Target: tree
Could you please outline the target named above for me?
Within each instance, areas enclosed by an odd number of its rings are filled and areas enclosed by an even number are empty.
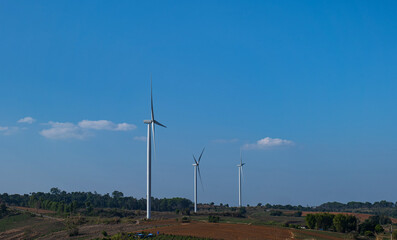
[[[327,230],[332,227],[333,223],[333,218],[335,215],[327,213],[319,213],[321,214],[316,214],[316,228],[318,229]]]
[[[59,195],[61,192],[62,191],[58,188],[54,187],[50,189],[50,193],[54,195]]]
[[[117,191],[113,191],[112,195],[114,199],[115,198],[117,199],[122,197],[125,195],[121,192]]]
[[[347,226],[347,216],[343,214],[337,214],[333,219],[333,224],[337,232],[342,232],[342,233],[346,232]]]
[[[8,211],[7,212],[7,208],[5,204],[3,203],[1,203],[0,206],[0,218],[5,215],[6,215]]]
[[[375,228],[378,223],[373,221],[369,218],[370,219],[367,219],[362,223],[359,225],[359,231],[361,234],[365,234],[367,232],[374,232],[375,230]]]
[[[351,215],[347,215],[347,226],[346,231],[349,232],[356,231],[357,229],[358,220],[356,216]]]
[[[316,225],[316,218],[314,214],[307,214],[305,219],[307,227],[310,229],[314,229]]]
[[[383,227],[381,225],[377,224],[375,227],[375,232],[379,234],[379,233],[383,233],[384,231]]]

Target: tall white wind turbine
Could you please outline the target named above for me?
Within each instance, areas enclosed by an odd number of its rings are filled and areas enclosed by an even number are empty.
[[[236,166],[238,166],[239,175],[238,173],[239,179],[238,178],[239,186],[239,207],[243,206],[242,205],[242,176],[243,172],[242,172],[243,170],[242,169],[245,164],[245,163],[242,162],[242,154],[240,150],[240,164]]]
[[[167,127],[155,120],[154,115],[153,104],[152,83],[152,78],[151,81],[151,119],[149,120],[144,120],[144,123],[148,125],[147,140],[147,219],[150,219],[151,215],[151,155],[152,151],[151,150],[151,137],[153,137],[154,153],[155,151],[155,126],[156,124],[165,128]]]
[[[202,184],[202,182],[200,170],[199,166],[201,159],[202,156],[205,148],[203,148],[203,149],[197,161],[195,157],[193,154],[193,158],[195,163],[193,164],[194,168],[194,211],[196,214],[197,210],[197,171],[199,176],[201,184]]]

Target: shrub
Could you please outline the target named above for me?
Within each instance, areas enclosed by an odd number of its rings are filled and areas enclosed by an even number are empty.
[[[271,212],[270,210],[270,215],[273,216],[282,216],[283,214],[283,212],[281,211],[276,210],[272,210]]]
[[[212,223],[216,223],[219,222],[220,218],[221,217],[217,216],[209,215],[208,220],[208,221]]]
[[[182,223],[186,223],[190,222],[190,219],[189,218],[185,216],[186,217],[182,217]]]
[[[246,212],[247,212],[245,207],[240,207],[237,214],[237,217],[245,217]]]
[[[296,211],[298,212],[294,212],[293,216],[296,217],[301,217],[302,215],[302,211]]]
[[[108,234],[104,229],[102,232],[102,235],[106,237],[107,235],[108,237]]]
[[[384,230],[382,226],[378,224],[375,226],[375,231],[376,233],[380,233],[384,232]]]
[[[70,237],[75,236],[77,236],[79,234],[79,230],[76,226],[72,226],[68,228],[68,234]]]
[[[371,231],[365,231],[364,234],[365,236],[370,237],[374,236],[373,232]]]
[[[182,214],[185,215],[190,215],[190,209],[189,208],[185,208],[184,210],[183,208]]]

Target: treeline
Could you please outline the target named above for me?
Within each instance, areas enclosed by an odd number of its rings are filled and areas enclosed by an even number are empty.
[[[57,188],[51,188],[50,192],[46,193],[40,192],[22,195],[18,194],[14,194],[10,195],[6,193],[0,195],[0,201],[11,206],[18,206],[43,209],[59,212],[75,212],[79,209],[86,209],[89,213],[95,208],[117,208],[129,210],[146,210],[146,199],[137,199],[133,197],[124,197],[123,192],[115,191],[111,194],[113,195],[107,194],[102,195],[95,192],[70,192],[62,191]],[[189,209],[192,207],[192,203],[189,199],[181,198],[173,198],[169,199],[165,198],[161,199],[156,198],[152,198],[152,210],[157,211],[172,211]]]
[[[328,213],[317,213],[315,214],[308,214],[305,219],[306,221],[307,227],[311,229],[324,230],[333,230],[339,232],[348,232],[355,231],[357,230],[357,226],[358,220],[355,216],[342,214],[336,214],[336,215]]]
[[[307,227],[311,229],[324,230],[330,230],[338,232],[346,233],[351,232],[357,232],[363,235],[370,236],[374,235],[374,233],[379,233],[384,231],[382,225],[391,224],[391,218],[384,216],[378,216],[378,215],[370,217],[360,224],[358,220],[355,216],[351,215],[343,214],[317,213],[315,214],[308,214],[305,219]]]
[[[381,215],[386,215],[394,217],[397,217],[397,203],[390,202],[384,200],[372,203],[368,202],[354,202],[354,201],[346,203],[334,202],[328,202],[315,207],[306,206],[306,207],[300,205],[296,206],[288,205],[281,205],[277,204],[275,205],[267,204],[263,206],[267,209],[293,210],[298,211],[307,211],[330,212],[354,212],[367,213]],[[261,207],[262,205],[260,202],[256,207]]]
[[[322,204],[319,206],[315,207],[316,210],[321,211],[342,211],[358,209],[363,209],[374,210],[388,208],[397,208],[397,203],[390,202],[383,200],[381,201],[372,203],[368,202],[356,202],[354,201],[346,203],[346,204],[338,202],[329,202]]]

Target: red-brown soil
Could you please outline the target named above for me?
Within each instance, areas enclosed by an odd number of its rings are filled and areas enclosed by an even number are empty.
[[[47,214],[56,213],[53,211],[43,209],[39,209],[23,207],[15,206],[10,207],[18,210],[25,211],[26,211],[39,214]]]
[[[343,239],[334,236],[330,236],[325,234],[322,234],[308,230],[293,230],[295,234],[295,232],[299,234],[299,232],[303,233],[305,236],[309,236],[314,237],[309,239],[315,239],[319,238],[322,239],[337,240],[341,240]]]
[[[243,224],[212,223],[196,222],[194,221],[190,223],[183,223],[181,224],[168,226],[147,230],[148,231],[155,233],[158,231],[161,233],[168,234],[189,236],[204,237],[216,239],[238,240],[249,239],[255,240],[258,239],[279,240],[294,239],[293,234],[290,229],[268,226],[259,226]]]

